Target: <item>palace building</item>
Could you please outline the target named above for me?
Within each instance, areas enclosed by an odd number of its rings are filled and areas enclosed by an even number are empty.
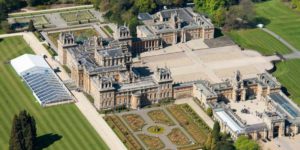
[[[114,41],[105,42],[101,37],[92,37],[81,44],[76,43],[76,37],[71,33],[60,33],[58,41],[58,54],[59,62],[72,70],[70,75],[76,86],[94,98],[94,105],[98,110],[109,109],[113,109],[119,107],[126,107],[132,109],[138,109],[146,105],[157,103],[164,99],[194,97],[203,108],[212,108],[214,119],[220,122],[222,131],[230,133],[234,139],[241,135],[248,135],[255,139],[264,138],[272,138],[285,135],[298,134],[300,125],[300,109],[285,94],[281,92],[281,84],[273,77],[268,73],[259,74],[254,78],[243,78],[239,70],[234,77],[221,83],[210,83],[209,81],[201,80],[182,83],[173,83],[172,74],[168,67],[157,68],[148,74],[144,74],[139,67],[133,66],[132,54],[161,49],[165,46],[194,39],[208,39],[213,38],[213,26],[207,18],[195,13],[189,8],[180,8],[178,9],[164,10],[153,15],[147,14],[140,14],[138,19],[143,20],[145,25],[137,26],[138,38],[131,37],[129,28],[125,26],[118,27],[117,31],[114,34]]]
[[[170,45],[175,44],[181,42],[186,42],[190,40],[197,39],[210,39],[214,38],[214,26],[209,19],[204,16],[194,12],[191,8],[179,8],[175,9],[169,9],[160,11],[155,14],[151,15],[147,13],[143,13],[139,14],[138,18],[143,21],[144,25],[138,26],[137,29],[137,37],[150,38],[157,37],[162,40],[163,45]]]

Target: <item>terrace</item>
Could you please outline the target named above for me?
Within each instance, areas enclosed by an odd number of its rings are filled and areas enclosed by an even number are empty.
[[[229,105],[230,107],[238,117],[242,119],[242,122],[248,125],[252,125],[256,124],[263,123],[262,115],[266,110],[267,112],[268,108],[265,101],[254,99],[256,100],[251,100],[235,102],[231,102]]]

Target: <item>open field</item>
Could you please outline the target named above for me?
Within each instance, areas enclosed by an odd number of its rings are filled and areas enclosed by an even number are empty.
[[[80,21],[85,20],[89,20],[94,18],[94,17],[90,11],[88,10],[83,10],[85,11],[80,11],[68,12],[62,13],[60,14],[63,19],[67,22]]]
[[[255,6],[257,15],[266,19],[269,24],[266,25],[266,27],[276,33],[296,48],[300,50],[300,41],[299,43],[300,37],[300,12],[298,12],[294,11],[287,6],[282,3],[281,0],[271,0],[261,3],[257,3]]]
[[[300,106],[300,68],[299,70],[300,63],[300,59],[293,59],[295,60],[290,60],[278,63],[277,65],[276,63],[277,69],[273,74],[273,75],[277,77],[277,78],[283,86],[287,88],[289,95],[290,93],[290,98]]]
[[[93,29],[91,28],[87,28],[89,29],[75,30],[71,32],[74,33],[75,37],[77,37],[77,39],[82,40],[84,40],[90,37],[97,36],[98,36],[97,32]],[[57,46],[57,41],[59,37],[59,34],[62,32],[56,32],[54,33],[49,33],[48,36],[51,41]]]
[[[77,149],[109,149],[80,112],[77,107],[73,104],[43,108],[37,103],[32,93],[21,80],[17,75],[11,66],[7,63],[9,60],[25,53],[33,53],[29,46],[26,45],[22,37],[9,37],[11,38],[6,38],[0,41],[0,49],[1,53],[0,58],[0,112],[1,116],[0,123],[1,121],[0,134],[0,149],[8,149],[8,143],[13,116],[21,110],[25,109],[35,117],[37,125],[39,145],[41,148],[54,149],[68,149],[72,150]]]
[[[239,45],[244,48],[256,50],[257,51],[264,55],[272,55],[276,52],[280,53],[281,54],[286,54],[292,51],[278,40],[269,34],[259,29],[248,29],[246,30],[237,30],[229,32],[228,35]]]

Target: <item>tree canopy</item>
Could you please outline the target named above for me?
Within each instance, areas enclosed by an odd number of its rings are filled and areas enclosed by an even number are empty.
[[[252,140],[245,136],[242,136],[238,137],[238,138],[235,143],[235,146],[237,150],[259,150],[260,148],[258,144],[259,143],[257,143],[253,140]]]
[[[9,143],[9,150],[33,150],[34,148],[35,143],[37,134],[36,131],[36,126],[35,119],[31,115],[27,113],[28,112],[24,110],[19,113],[20,114],[14,116],[12,127],[10,140]]]

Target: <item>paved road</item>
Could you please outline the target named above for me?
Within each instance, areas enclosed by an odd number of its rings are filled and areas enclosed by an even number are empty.
[[[79,93],[75,91],[71,91],[77,100],[75,104],[81,112],[86,118],[99,135],[104,141],[110,149],[117,150],[126,150],[126,148],[116,135],[93,106],[83,94],[84,93]],[[52,59],[50,55],[47,51],[42,44],[44,42],[41,42],[36,38],[32,32],[24,32],[20,33],[6,34],[0,35],[0,38],[16,36],[23,36],[24,39],[37,55],[41,55],[43,54],[48,56],[48,58],[46,59],[48,63],[51,67],[58,66],[62,68],[59,63]],[[65,80],[70,80],[69,76],[67,74],[63,69],[62,72],[58,74],[60,79]]]
[[[202,118],[211,129],[213,128],[214,122],[202,109],[203,108],[199,108],[201,107],[197,105],[199,104],[196,104],[192,98],[186,98],[184,99],[179,99],[175,101],[175,104],[182,104],[186,103],[187,104]]]
[[[282,56],[286,59],[295,59],[300,58],[300,51],[293,46],[277,34],[270,30],[266,28],[259,28],[262,30],[268,33],[277,39],[283,44],[289,48],[291,51],[292,49],[292,53],[284,55]]]

